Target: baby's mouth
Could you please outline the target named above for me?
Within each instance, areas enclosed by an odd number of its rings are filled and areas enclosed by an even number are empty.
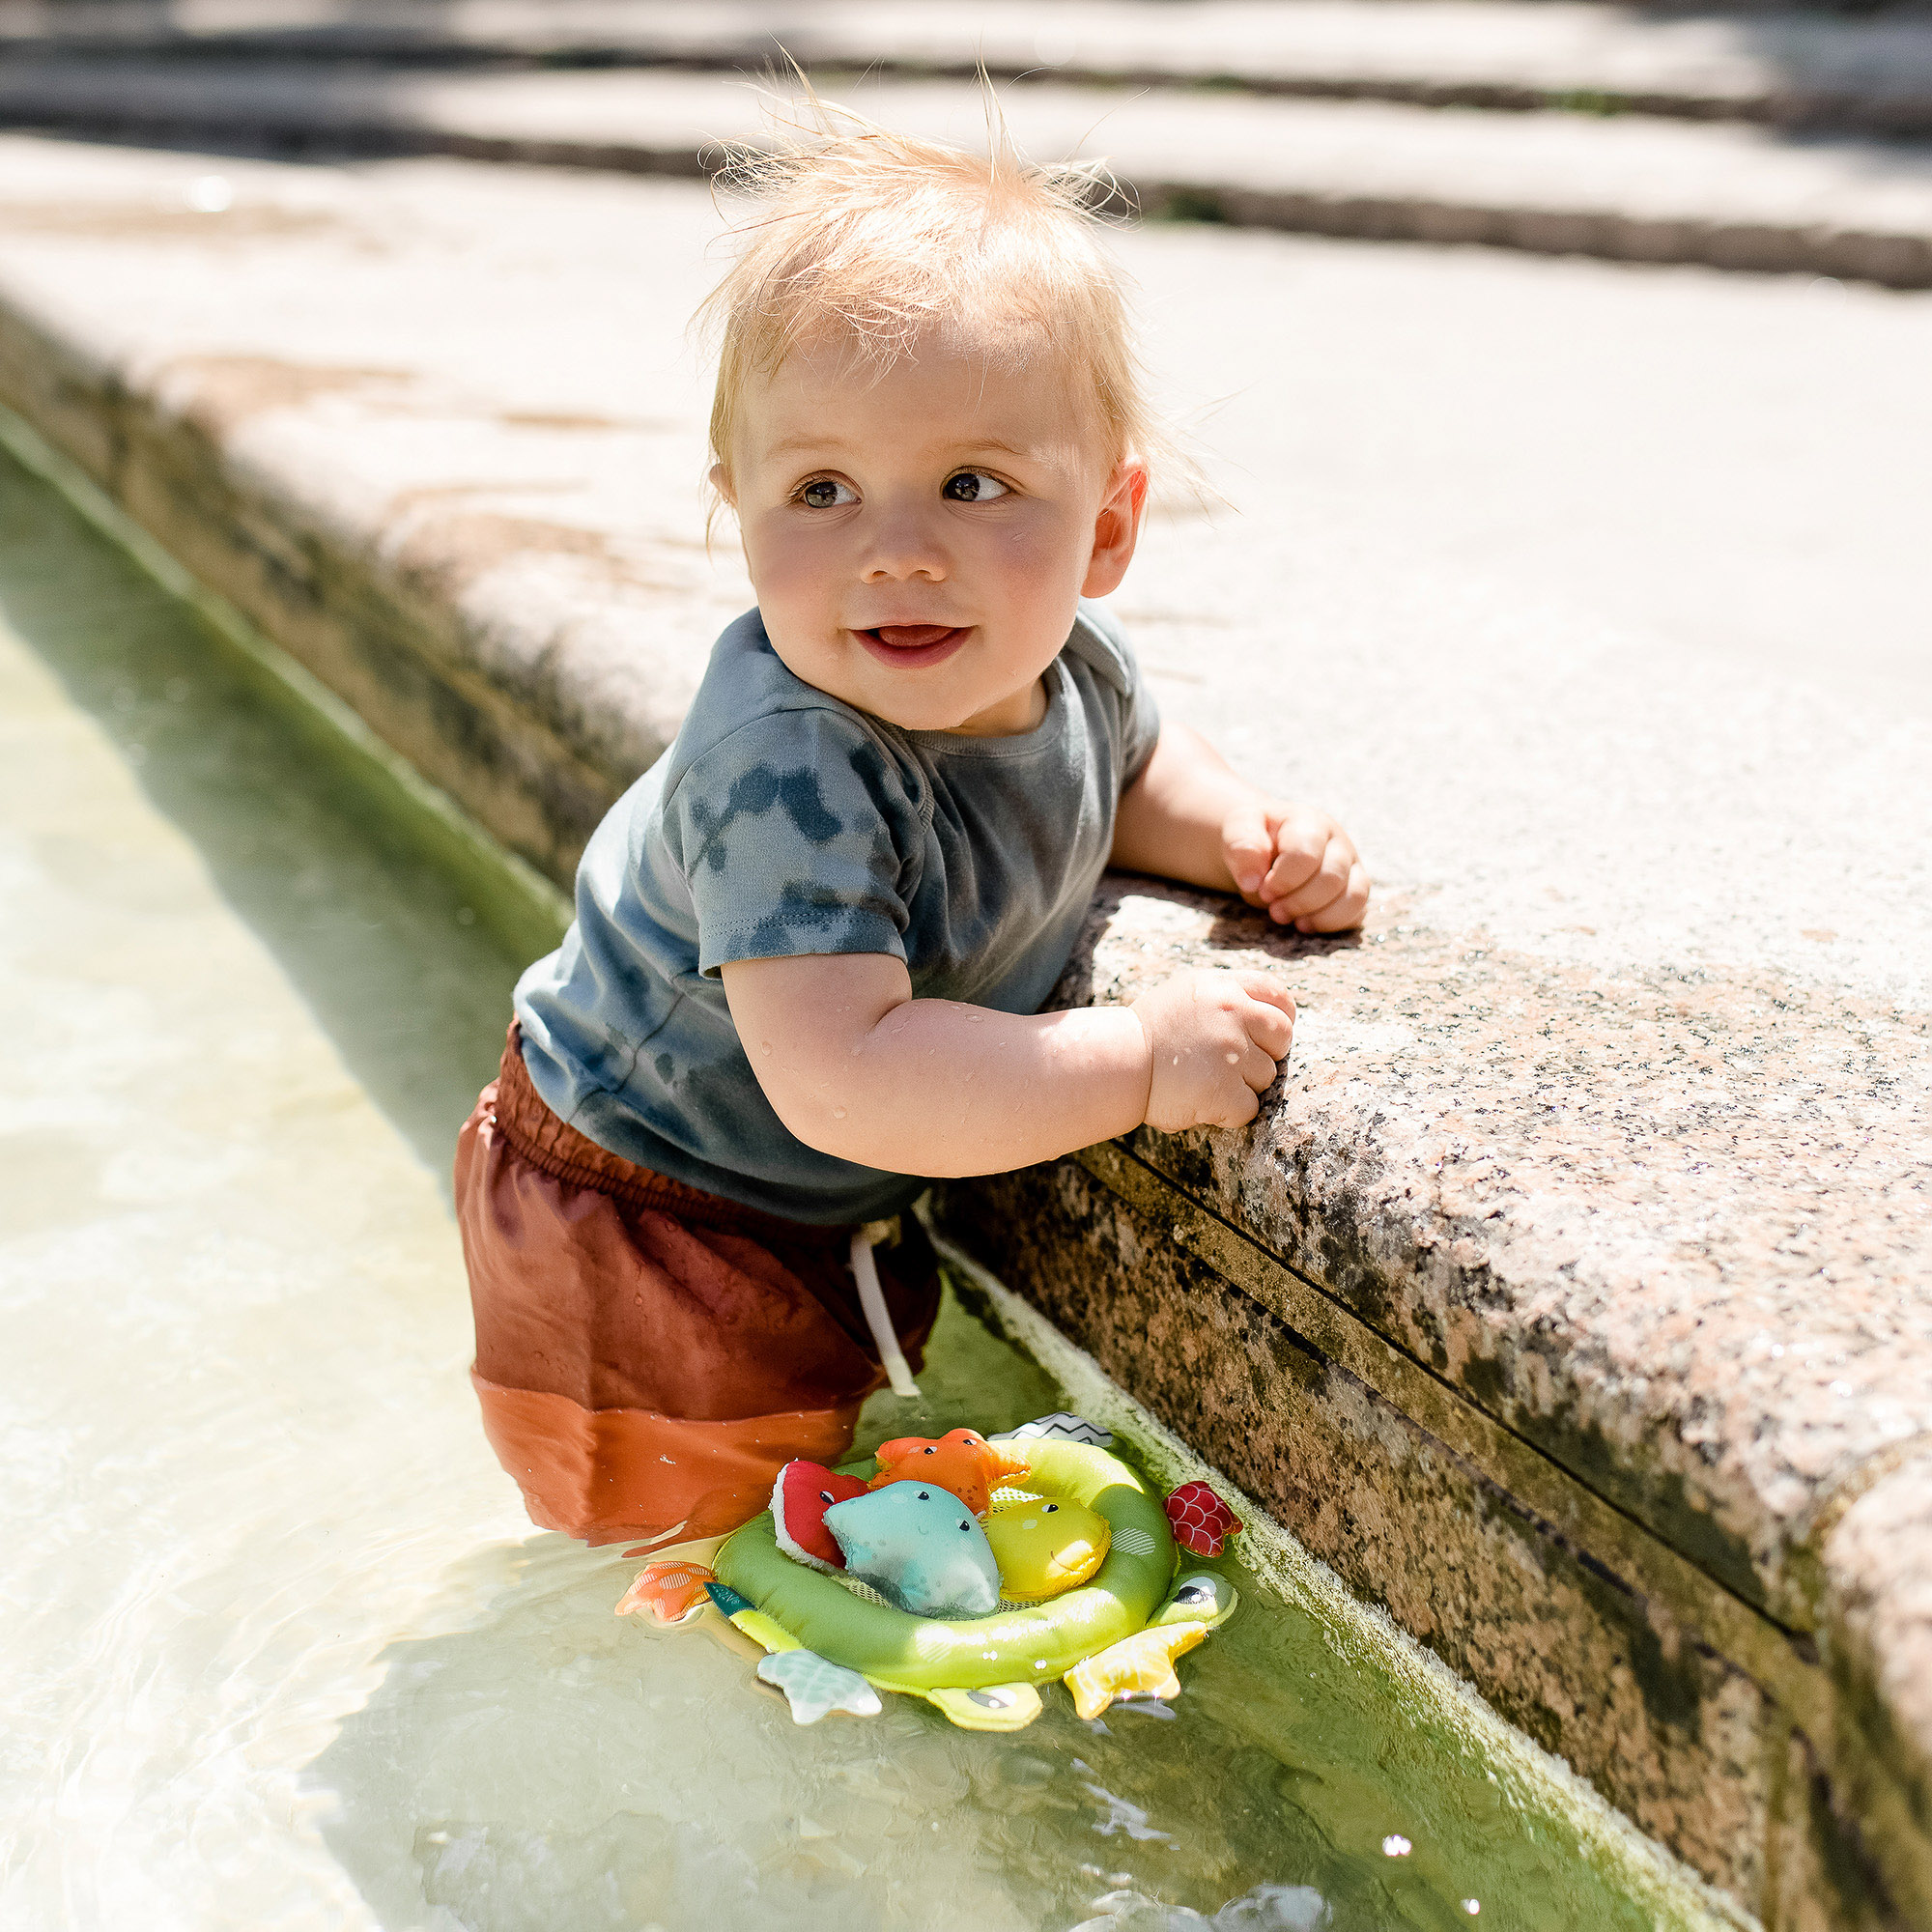
[[[968,638],[971,628],[937,624],[892,624],[857,631],[853,633],[874,658],[896,668],[912,668],[934,665],[951,657]]]
[[[882,641],[895,648],[919,648],[935,642],[952,632],[954,627],[937,624],[882,625],[873,629],[872,634]]]

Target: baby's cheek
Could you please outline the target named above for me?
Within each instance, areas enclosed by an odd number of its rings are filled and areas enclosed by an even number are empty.
[[[1004,616],[1027,629],[1057,630],[1056,648],[1064,639],[1078,601],[1087,554],[1054,526],[1016,521],[1015,527],[1001,532],[999,541],[981,562],[987,587]]]
[[[747,562],[762,609],[781,608],[804,617],[830,611],[837,575],[822,544],[811,543],[800,532],[760,530],[747,533]]]

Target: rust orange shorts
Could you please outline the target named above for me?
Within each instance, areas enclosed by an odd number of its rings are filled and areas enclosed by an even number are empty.
[[[592,1543],[682,1541],[725,1532],[766,1508],[777,1470],[794,1457],[831,1463],[849,1448],[862,1401],[886,1380],[847,1264],[852,1228],[801,1225],[738,1206],[611,1155],[555,1117],[529,1082],[513,1024],[497,1078],[484,1089],[457,1142],[454,1189],[476,1324],[475,1383],[491,1446],[521,1488],[532,1521]],[[874,1251],[889,1313],[914,1368],[938,1312],[937,1264],[922,1228],[905,1214],[896,1240]]]

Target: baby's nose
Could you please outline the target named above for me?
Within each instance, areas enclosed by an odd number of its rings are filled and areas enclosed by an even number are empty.
[[[899,555],[876,558],[864,573],[867,582],[905,582],[921,577],[933,582],[943,581],[946,574],[943,564],[935,560],[914,555]]]
[[[877,530],[867,556],[864,573],[867,582],[908,581],[919,576],[937,582],[947,576],[947,561],[944,549],[923,519],[908,516],[884,519]]]

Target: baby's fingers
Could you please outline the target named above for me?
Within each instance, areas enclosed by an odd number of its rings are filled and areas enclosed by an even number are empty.
[[[1370,895],[1371,880],[1358,860],[1351,866],[1343,893],[1320,911],[1295,921],[1298,930],[1311,933],[1323,933],[1352,930],[1361,924]]]
[[[1269,916],[1278,923],[1302,920],[1324,911],[1346,894],[1351,867],[1357,862],[1355,852],[1347,838],[1339,833],[1328,837],[1313,871],[1295,888],[1269,901]]]
[[[1251,1040],[1245,1051],[1238,1056],[1238,1070],[1245,1085],[1254,1093],[1262,1093],[1271,1086],[1279,1073],[1279,1056]],[[1231,1054],[1230,1060],[1237,1057]]]
[[[1251,1043],[1277,1062],[1286,1056],[1291,1047],[1296,1015],[1295,1003],[1286,992],[1259,975],[1241,976],[1256,982],[1249,990],[1252,998],[1240,1016]]]
[[[1318,874],[1325,851],[1337,829],[1324,815],[1297,810],[1283,818],[1275,834],[1273,856],[1259,892],[1271,908],[1284,896],[1304,888]]]
[[[1274,858],[1274,838],[1260,804],[1242,807],[1223,824],[1223,858],[1238,893],[1253,903]]]
[[[1203,1123],[1225,1128],[1235,1128],[1244,1125],[1256,1118],[1260,1108],[1259,1090],[1250,1085],[1238,1087]]]
[[[1251,999],[1280,1010],[1285,1015],[1291,1029],[1296,1012],[1296,1006],[1292,994],[1269,974],[1253,970],[1236,972],[1232,976],[1244,993]]]

